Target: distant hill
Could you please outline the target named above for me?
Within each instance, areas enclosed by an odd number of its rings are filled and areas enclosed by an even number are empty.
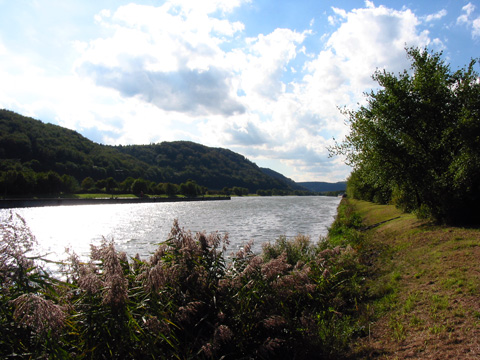
[[[0,110],[0,182],[7,183],[6,179],[20,173],[22,178],[20,182],[16,181],[18,187],[26,186],[39,173],[55,172],[61,176],[66,175],[74,177],[79,183],[87,177],[99,180],[111,177],[118,181],[122,181],[129,177],[140,178],[155,182],[169,182],[177,184],[193,179],[198,185],[220,190],[225,187],[245,187],[252,193],[259,189],[278,189],[292,191],[295,183],[268,174],[243,156],[226,149],[209,147],[186,141],[165,142],[147,145],[111,146],[98,144],[71,130],[55,125],[46,123],[6,110]]]
[[[289,185],[293,190],[302,191],[312,191],[306,188],[307,187],[302,186],[291,179],[286,177],[280,173],[268,168],[260,168],[263,173],[281,181]]]
[[[346,182],[338,182],[334,183],[322,182],[298,182],[297,184],[311,191],[316,192],[342,191],[346,191]]]
[[[140,145],[118,146],[114,148],[120,152],[133,157],[142,161],[148,165],[151,172],[155,171],[159,172],[153,176],[158,181],[168,181],[176,183],[181,183],[191,179],[203,186],[213,189],[221,189],[225,187],[241,187],[248,188],[252,193],[259,189],[269,189],[276,188],[286,190],[292,190],[288,184],[265,173],[255,164],[241,155],[227,149],[210,147],[187,141],[174,141],[148,145]]]

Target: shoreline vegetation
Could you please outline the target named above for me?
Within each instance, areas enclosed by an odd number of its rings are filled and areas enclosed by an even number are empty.
[[[170,235],[149,259],[127,258],[125,254],[117,252],[113,242],[105,242],[98,247],[92,246],[90,260],[82,263],[74,253],[61,264],[61,276],[55,276],[46,271],[43,257],[34,255],[34,237],[23,220],[12,211],[10,220],[1,225],[2,239],[0,251],[0,354],[5,357],[35,358],[39,357],[93,359],[112,358],[217,359],[222,357],[231,359],[250,358],[276,359],[332,357],[345,352],[352,337],[363,331],[358,320],[356,307],[363,288],[355,242],[340,240],[343,224],[331,226],[336,229],[336,239],[314,243],[308,237],[300,235],[291,241],[282,237],[264,246],[261,255],[251,252],[251,242],[235,254],[226,254],[225,247],[228,237],[222,237],[217,233],[208,234],[185,231],[175,220]]]
[[[157,203],[175,202],[208,201],[213,201],[230,200],[231,196],[211,196],[189,197],[119,197],[114,196],[110,197],[96,197],[74,198],[32,198],[10,199],[4,199],[0,200],[0,209],[6,209],[30,207],[57,206],[88,205],[117,204]]]
[[[381,205],[346,198],[341,201],[336,219],[323,242],[313,243],[306,235],[290,240],[281,237],[264,246],[261,254],[251,253],[249,244],[236,254],[225,254],[224,245],[227,240],[218,234],[190,233],[174,222],[170,236],[149,259],[129,258],[116,251],[113,241],[92,248],[90,261],[82,263],[74,253],[63,264],[60,279],[43,270],[41,257],[33,256],[34,238],[21,218],[12,213],[10,221],[1,225],[3,238],[0,250],[0,353],[3,357],[95,359],[109,358],[214,359],[310,359],[475,358],[480,356],[480,315],[479,286],[480,229],[446,227],[401,211],[391,205]]]

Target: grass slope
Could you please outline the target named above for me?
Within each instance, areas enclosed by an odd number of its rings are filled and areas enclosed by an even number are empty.
[[[349,200],[363,219],[365,226],[372,226],[366,231],[368,252],[371,258],[372,274],[367,283],[370,294],[374,300],[372,304],[367,306],[367,314],[370,318],[369,334],[355,345],[352,358],[357,359],[445,359],[449,358],[462,359],[475,359],[480,357],[480,294],[479,290],[480,254],[480,229],[473,229],[439,226],[427,221],[421,220],[410,214],[405,214],[392,206],[377,205],[366,202]]]

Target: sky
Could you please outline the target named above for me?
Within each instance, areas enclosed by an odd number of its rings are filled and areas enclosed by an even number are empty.
[[[296,181],[344,181],[351,171],[340,157],[329,157],[328,147],[348,134],[346,119],[340,110],[344,108],[354,110],[365,103],[365,93],[377,88],[371,77],[377,69],[397,73],[409,68],[405,47],[427,47],[429,51],[441,52],[453,71],[461,68],[480,55],[480,1],[448,0],[384,1],[310,0],[128,0],[0,0],[0,107],[74,130],[99,144],[145,144],[179,140],[193,141],[207,146],[227,148],[243,155],[260,166],[270,168]]]

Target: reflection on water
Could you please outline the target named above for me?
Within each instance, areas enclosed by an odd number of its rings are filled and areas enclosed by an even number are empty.
[[[260,251],[262,243],[274,240],[281,235],[292,237],[300,234],[309,235],[314,242],[326,234],[328,227],[333,221],[340,198],[330,197],[247,197],[233,199],[229,201],[166,203],[111,205],[91,205],[56,207],[28,208],[8,210],[0,210],[3,220],[6,213],[14,211],[24,218],[35,236],[43,252],[51,253],[50,258],[64,258],[64,248],[70,248],[83,257],[89,254],[91,244],[98,244],[104,236],[107,240],[114,239],[118,250],[124,251],[133,257],[137,252],[143,257],[150,255],[155,249],[158,243],[166,240],[174,219],[178,219],[180,226],[195,232],[199,231],[228,233],[230,242],[229,250],[236,250],[252,238],[254,242],[254,251]]]

